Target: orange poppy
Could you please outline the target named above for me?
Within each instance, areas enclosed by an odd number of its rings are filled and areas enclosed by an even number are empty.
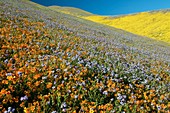
[[[165,98],[164,95],[161,95],[160,98],[162,100]]]
[[[30,113],[30,112],[29,108],[24,107],[24,113]]]
[[[7,90],[6,92],[6,89],[2,89],[0,93],[0,94],[4,95],[2,94],[6,94]]]
[[[34,73],[38,70],[34,67],[34,68],[31,69],[31,72]]]
[[[37,74],[32,77],[36,80],[41,77],[41,74]]]
[[[40,81],[36,81],[35,84],[36,87],[39,86],[41,82]]]
[[[13,77],[11,76],[7,76],[7,79],[10,81],[12,81]]]
[[[46,88],[49,89],[52,87],[52,83],[50,81],[48,84],[47,82]]]
[[[31,85],[31,82],[27,82],[27,84],[30,88]]]
[[[8,84],[8,80],[3,80],[2,83],[4,84]]]

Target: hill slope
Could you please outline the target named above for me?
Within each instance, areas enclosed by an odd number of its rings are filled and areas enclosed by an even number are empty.
[[[96,15],[92,14],[77,8],[66,7],[52,6],[48,8],[55,10],[68,14],[79,17],[96,22],[114,27],[128,31],[132,33],[137,34],[143,36],[149,37],[154,39],[159,40],[170,43],[170,25],[169,27],[170,19],[170,10],[161,10],[157,11],[145,12],[134,14],[121,16],[113,17],[104,16]]]
[[[83,10],[76,8],[71,7],[67,7],[53,6],[49,6],[50,9],[58,11],[63,13],[68,14],[79,17],[86,16],[92,16],[92,14]]]
[[[104,25],[96,23],[63,13],[59,11],[54,11],[48,8],[26,0],[0,0],[0,112],[24,113],[22,112],[28,113],[33,112],[37,113],[41,112],[45,113],[68,112],[120,112],[124,111],[129,112],[145,112],[147,113],[152,111],[159,112],[168,112],[169,108],[169,102],[170,66],[170,47],[165,43],[132,34],[128,32]]]
[[[160,11],[146,12],[135,14],[118,17],[114,18],[110,17],[94,16],[96,15],[85,17],[84,18],[92,21],[101,23],[107,25],[122,29],[133,33],[136,34],[152,38],[158,40],[159,40],[170,43],[170,24],[169,26],[170,20],[170,11],[168,10],[164,10],[166,11]]]

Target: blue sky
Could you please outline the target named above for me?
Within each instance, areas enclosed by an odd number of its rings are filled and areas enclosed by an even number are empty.
[[[127,14],[139,12],[154,10],[161,9],[165,9],[170,8],[170,0],[30,0],[32,1],[40,4],[46,6],[56,5],[61,6],[67,6],[79,8],[95,14],[106,15],[116,15]]]

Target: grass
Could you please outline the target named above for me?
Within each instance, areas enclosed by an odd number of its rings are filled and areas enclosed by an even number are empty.
[[[89,16],[93,15],[92,14],[83,10],[77,8],[67,7],[53,6],[49,6],[50,9],[60,12],[71,15],[79,17]]]
[[[169,46],[162,42],[158,42],[154,40],[134,35],[124,31],[85,20],[61,13],[28,1],[16,0],[0,0],[0,16],[1,14],[0,23],[0,96],[0,112],[23,112],[27,113],[36,112],[48,112],[52,113],[61,112],[92,112],[137,112],[169,112],[170,103],[169,102],[170,63],[169,58],[170,51]]]

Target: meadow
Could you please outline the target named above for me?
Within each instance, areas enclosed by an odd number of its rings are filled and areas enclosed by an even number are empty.
[[[170,10],[168,9],[153,11],[143,12],[134,14],[111,16],[103,16],[89,13],[80,9],[68,7],[50,6],[49,8],[60,12],[78,17],[95,22],[106,25],[114,27],[120,29],[125,30],[129,32],[150,38],[157,39],[155,40],[163,41],[167,43],[170,43],[170,37],[169,39],[170,31],[170,25],[169,27],[170,19]]]
[[[23,113],[59,113],[63,112],[74,113],[119,113],[123,112],[130,113],[134,112],[149,113],[147,112],[159,113],[163,112],[168,113],[170,108],[170,101],[169,103],[170,91],[170,46],[166,43],[145,37],[139,36],[125,31],[72,16],[37,4],[26,0],[0,0],[0,112],[5,113]]]
[[[98,15],[87,16],[81,17],[95,22],[96,22],[111,26],[128,31],[139,35],[144,36],[158,40],[164,41],[165,42],[170,43],[170,36],[169,38],[170,32],[170,25],[169,27],[170,19],[170,11],[168,10],[161,10],[157,11],[145,12],[134,14],[122,16],[113,17],[105,16],[96,16]]]

